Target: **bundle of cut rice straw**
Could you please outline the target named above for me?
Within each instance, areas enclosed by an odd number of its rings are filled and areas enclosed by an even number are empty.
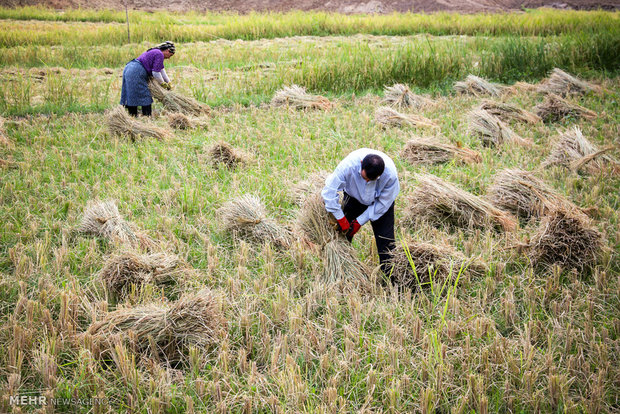
[[[574,127],[561,134],[547,158],[542,163],[543,166],[557,165],[562,165],[570,168],[576,171],[583,170],[589,173],[596,173],[604,169],[606,165],[611,166],[614,172],[620,171],[620,163],[612,157],[605,153],[616,147],[612,146],[600,150],[585,137],[579,127]]]
[[[465,81],[460,81],[455,83],[454,88],[457,93],[461,94],[479,96],[488,95],[496,97],[500,96],[502,90],[502,86],[488,81],[477,76],[469,74]]]
[[[332,103],[325,97],[318,95],[312,95],[306,92],[305,88],[297,85],[293,85],[291,86],[283,87],[282,89],[277,91],[272,99],[271,104],[277,107],[281,106],[285,107],[289,107],[297,109],[319,109],[326,110],[332,108]]]
[[[196,293],[185,295],[176,302],[167,305],[155,304],[144,305],[132,308],[121,308],[107,314],[100,320],[92,323],[86,332],[98,346],[103,347],[102,354],[114,346],[117,339],[130,345],[134,349],[143,354],[155,356],[163,356],[168,360],[175,361],[183,359],[190,347],[207,348],[213,345],[221,338],[226,326],[226,322],[221,312],[218,300],[211,291],[204,289]]]
[[[202,119],[188,116],[182,113],[176,112],[168,114],[168,123],[173,129],[184,130],[192,129],[205,126],[205,121]]]
[[[579,105],[570,103],[561,97],[553,93],[549,93],[545,97],[543,102],[534,107],[534,112],[546,122],[555,122],[570,116],[576,118],[594,119],[597,117],[596,113]]]
[[[520,145],[529,146],[534,145],[532,141],[521,137],[515,133],[512,129],[505,124],[497,117],[484,110],[475,110],[469,113],[469,133],[479,136],[482,140],[485,146],[499,146],[505,143],[514,143]]]
[[[432,121],[424,117],[418,115],[401,113],[387,106],[383,106],[376,109],[375,114],[375,118],[376,122],[385,127],[390,126],[396,126],[400,127],[406,125],[416,127],[437,127],[438,125]]]
[[[459,146],[443,143],[435,138],[413,137],[406,144],[400,154],[400,156],[412,164],[433,164],[449,162],[453,159],[467,163],[480,163],[482,159],[479,153],[473,150]]]
[[[384,90],[384,97],[383,102],[398,109],[409,108],[419,109],[425,106],[429,106],[433,104],[432,100],[423,96],[414,94],[406,84],[395,84],[390,87],[386,86]]]
[[[212,162],[216,166],[223,165],[228,168],[233,168],[240,164],[246,162],[248,157],[243,153],[233,148],[228,142],[221,141],[212,145],[208,152]]]
[[[247,194],[225,203],[218,211],[218,215],[225,230],[259,242],[271,242],[278,246],[286,248],[291,245],[291,234],[289,230],[267,216],[266,209],[260,198],[254,195]]]
[[[549,77],[540,84],[538,90],[543,93],[550,93],[562,96],[564,97],[568,95],[583,95],[590,91],[599,92],[602,90],[599,86],[581,80],[569,74],[558,68],[554,68]]]
[[[170,90],[163,89],[155,80],[151,80],[148,85],[150,91],[153,97],[162,103],[165,109],[169,111],[188,115],[199,116],[211,113],[210,112],[210,107],[194,99]]]
[[[0,144],[1,146],[12,147],[12,143],[11,142],[6,134],[6,132],[4,126],[5,121],[4,118],[0,117]]]
[[[578,207],[550,187],[540,179],[529,172],[518,169],[505,169],[496,175],[493,183],[488,191],[488,196],[492,204],[499,208],[510,212],[525,219],[532,217],[538,218],[558,209],[579,211]]]
[[[484,100],[481,104],[478,109],[483,110],[497,117],[504,122],[508,122],[511,120],[515,120],[527,123],[533,124],[543,121],[540,117],[530,112],[511,104],[502,102],[496,102],[488,100]]]
[[[514,231],[518,225],[516,219],[508,213],[495,207],[483,199],[442,180],[432,174],[419,174],[415,176],[419,183],[409,199],[409,209],[405,212],[406,222],[413,223],[419,220],[425,220],[437,225],[445,225],[467,229],[482,228],[493,228],[506,231]]]
[[[296,204],[301,207],[310,194],[314,194],[321,191],[325,185],[325,181],[330,173],[327,171],[318,171],[308,175],[307,178],[292,185],[291,189],[291,193]]]
[[[148,123],[139,121],[129,115],[125,108],[120,105],[109,111],[106,116],[106,120],[109,130],[112,135],[123,136],[129,137],[130,139],[135,140],[140,137],[152,137],[161,140],[170,137],[170,133],[166,130]]]

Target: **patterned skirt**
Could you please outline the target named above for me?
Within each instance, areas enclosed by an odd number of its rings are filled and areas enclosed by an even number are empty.
[[[127,106],[144,106],[151,105],[153,101],[151,94],[148,88],[149,75],[143,65],[137,60],[131,60],[125,67],[123,72],[122,85],[120,104]]]

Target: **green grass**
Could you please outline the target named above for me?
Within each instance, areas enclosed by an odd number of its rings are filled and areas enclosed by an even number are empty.
[[[103,110],[117,104],[123,64],[146,48],[146,44],[110,45],[10,46],[0,52],[0,109],[11,146],[0,146],[0,175],[0,411],[9,413],[8,395],[42,394],[52,398],[103,398],[111,412],[308,412],[415,412],[434,407],[439,412],[614,412],[619,394],[620,266],[620,177],[609,172],[584,176],[562,168],[538,169],[560,132],[577,124],[591,141],[601,147],[617,142],[618,109],[617,38],[603,30],[591,35],[531,36],[405,36],[307,37],[272,40],[192,42],[179,45],[179,52],[166,65],[178,91],[215,106],[204,128],[175,133],[169,141],[130,141],[107,133]],[[363,146],[380,149],[394,158],[403,189],[396,202],[397,234],[418,240],[447,245],[487,263],[490,270],[477,279],[455,269],[449,283],[437,281],[433,291],[400,292],[376,283],[369,292],[340,289],[321,280],[321,251],[299,242],[289,250],[248,242],[223,231],[216,210],[233,197],[247,193],[259,194],[272,218],[298,232],[293,220],[298,210],[290,187],[318,170],[332,170],[349,151]],[[195,271],[186,290],[210,287],[222,298],[222,310],[228,322],[225,336],[210,348],[189,350],[186,360],[172,366],[135,357],[130,346],[117,348],[114,360],[96,358],[91,347],[74,338],[106,309],[114,310],[96,276],[106,260],[123,246],[74,233],[88,200],[116,199],[122,216],[157,242],[158,249],[179,255]],[[499,170],[517,167],[533,171],[553,188],[581,207],[593,207],[593,224],[603,232],[606,249],[592,273],[533,269],[517,246],[535,232],[536,221],[509,236],[489,231],[467,232],[405,225],[401,219],[416,185],[415,172],[432,173],[475,194],[484,195]],[[451,93],[452,82],[472,73],[506,83],[540,80],[555,65],[602,84],[606,92],[569,99],[600,114],[592,121],[569,119],[550,125],[510,124],[515,132],[534,141],[536,146],[487,148],[467,132],[467,114],[481,99]],[[439,123],[438,130],[381,128],[372,120],[385,83],[407,82],[418,92],[432,92],[437,105],[416,112]],[[482,164],[412,166],[398,155],[410,135],[436,134],[481,152]],[[264,105],[278,88],[294,81],[326,95],[336,104],[330,111],[296,111]],[[251,15],[236,20],[226,15],[170,15],[181,24],[241,24],[275,17],[314,21],[322,14]],[[1,10],[5,17],[56,20],[114,20],[119,16],[81,10],[62,15],[43,9]],[[251,161],[232,170],[213,168],[209,158],[209,146],[222,140],[251,155]],[[364,226],[353,243],[360,259],[377,266],[371,229]],[[150,288],[128,305],[176,300],[178,293]],[[528,110],[543,99],[539,94],[521,91],[503,98]],[[599,14],[540,12],[524,14],[589,20],[595,28]],[[438,15],[437,20],[467,22],[484,17]],[[378,26],[390,20],[384,17],[350,16]],[[89,412],[90,407],[62,405],[60,412]],[[515,15],[484,16],[490,23],[516,19]],[[528,30],[543,30],[544,23],[535,19]],[[156,19],[162,15],[134,14],[135,18]],[[165,116],[153,122],[167,128]],[[431,15],[410,18],[433,21]]]

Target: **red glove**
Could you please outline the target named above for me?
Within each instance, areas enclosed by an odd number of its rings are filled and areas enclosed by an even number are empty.
[[[361,226],[357,220],[356,219],[352,221],[351,224],[349,231],[348,231],[346,236],[349,241],[352,241],[354,235],[360,230]]]
[[[339,227],[339,231],[342,231],[340,232],[345,233],[350,230],[350,224],[346,217],[343,216],[342,218],[337,220],[338,225]]]

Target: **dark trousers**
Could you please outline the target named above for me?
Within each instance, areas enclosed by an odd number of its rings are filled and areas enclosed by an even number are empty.
[[[377,247],[381,269],[385,275],[389,275],[391,269],[388,262],[391,257],[390,251],[395,247],[394,212],[394,202],[390,207],[379,219],[370,222],[372,227]],[[343,211],[347,220],[351,222],[364,212],[368,207],[349,195],[345,193],[344,198]]]
[[[152,110],[151,105],[144,105],[146,106],[142,106],[142,115],[145,116],[151,116],[152,112]],[[138,113],[138,107],[136,106],[125,106],[131,116],[137,117]]]

